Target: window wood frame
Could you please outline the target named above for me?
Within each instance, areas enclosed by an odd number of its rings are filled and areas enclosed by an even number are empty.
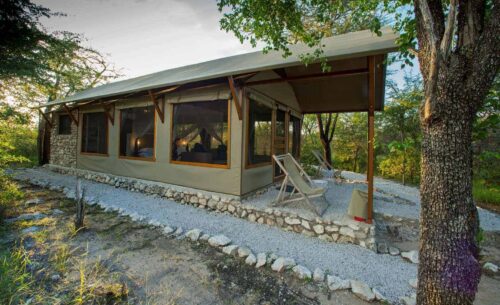
[[[172,142],[174,138],[173,132],[174,116],[174,109],[175,105],[183,103],[171,104],[170,125],[169,162],[171,164],[184,165],[201,167],[214,168],[226,169],[230,169],[231,165],[231,117],[232,119],[231,112],[231,104],[232,100],[227,98],[228,118],[228,135],[227,156],[227,160],[226,164],[217,164],[202,162],[182,161],[176,160],[172,160]],[[206,102],[208,103],[212,101],[193,101],[194,103],[199,102]],[[185,103],[191,103],[190,101]]]
[[[157,134],[157,128],[156,123],[157,125],[156,116],[156,112],[153,104],[153,117],[154,121],[153,125],[154,127],[153,138],[153,156],[151,157],[144,157],[126,156],[122,156],[121,153],[121,142],[122,120],[122,111],[125,110],[137,108],[142,108],[151,107],[150,105],[146,105],[144,106],[138,106],[122,108],[119,109],[119,138],[118,155],[118,159],[129,160],[145,161],[150,162],[155,162],[156,160],[156,156],[157,142],[156,138]]]
[[[254,164],[249,164],[249,152],[250,148],[249,147],[250,131],[249,116],[251,99],[246,96],[246,114],[245,118],[246,122],[246,129],[245,134],[246,132],[245,143],[245,169],[249,169],[273,165],[272,156],[274,149],[274,143],[275,115],[274,116],[275,111],[274,107],[269,107],[263,103],[262,104],[270,109],[272,113],[271,124],[271,160],[267,162],[263,162]],[[273,170],[273,177],[274,175],[274,168]],[[257,102],[259,101],[254,101]]]

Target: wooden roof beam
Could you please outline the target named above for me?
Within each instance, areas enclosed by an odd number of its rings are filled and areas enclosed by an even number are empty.
[[[265,80],[253,81],[245,83],[244,86],[253,86],[260,85],[277,83],[293,81],[302,81],[314,79],[333,77],[341,77],[357,75],[368,74],[369,70],[365,68],[360,69],[353,69],[349,70],[339,71],[320,73],[305,75],[284,77],[284,78],[269,79]]]
[[[239,101],[238,94],[237,96],[236,88],[234,82],[234,80],[232,76],[228,76],[228,81],[232,97],[234,103],[236,108],[239,120],[242,120],[242,107]]]
[[[66,111],[70,117],[71,119],[75,124],[77,126],[79,125],[79,121],[78,120],[73,114],[71,109],[65,104],[63,104],[63,106]]]

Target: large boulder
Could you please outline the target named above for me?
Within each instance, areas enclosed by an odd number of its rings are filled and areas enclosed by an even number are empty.
[[[197,241],[199,238],[201,234],[201,230],[197,229],[192,229],[185,234],[186,236],[187,237],[193,241]]]
[[[375,295],[371,289],[366,283],[359,281],[355,280],[351,280],[351,289],[354,294],[360,298],[366,301],[372,301],[375,299]]]
[[[222,252],[229,255],[235,255],[237,253],[238,247],[237,245],[229,245],[222,248]]]
[[[323,282],[325,278],[325,273],[320,268],[316,268],[313,273],[313,280],[316,282]]]
[[[271,267],[272,270],[277,272],[281,272],[288,268],[290,268],[296,265],[295,261],[293,258],[289,258],[279,257],[279,258],[275,260]]]
[[[293,271],[299,279],[304,279],[309,278],[309,280],[312,276],[312,274],[310,270],[304,266],[300,265],[297,265],[292,269]]]
[[[351,287],[351,282],[348,280],[342,279],[339,277],[332,275],[327,275],[327,284],[330,290],[333,291],[339,290],[348,289]]]
[[[213,246],[214,247],[222,247],[227,245],[232,242],[231,241],[229,238],[224,235],[215,235],[217,236],[213,236],[210,238],[208,240],[209,245]]]
[[[258,268],[259,268],[265,265],[267,261],[267,257],[265,253],[258,253],[257,256],[257,261],[255,267]]]

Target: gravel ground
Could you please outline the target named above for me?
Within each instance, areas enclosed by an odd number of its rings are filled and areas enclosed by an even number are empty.
[[[392,194],[416,204],[414,206],[406,204],[398,204],[377,200],[374,201],[374,208],[376,212],[407,218],[418,219],[420,211],[420,195],[418,187],[405,186],[396,182],[380,178],[374,177],[375,188],[387,194]],[[499,215],[478,207],[481,228],[487,231],[500,231],[500,217]],[[362,174],[346,171],[342,171],[342,177],[349,180],[360,181],[365,181],[366,176]]]
[[[250,222],[230,216],[201,209],[160,198],[113,187],[108,185],[82,180],[82,185],[86,188],[87,200],[96,201],[103,207],[114,208],[120,208],[128,214],[137,213],[150,221],[156,221],[165,225],[181,227],[185,230],[196,228],[210,234],[223,234],[229,237],[235,244],[249,246],[255,253],[264,252],[273,252],[280,256],[292,257],[299,263],[313,270],[318,267],[342,278],[362,280],[370,286],[378,289],[392,302],[398,302],[401,296],[410,295],[414,290],[409,286],[408,281],[417,277],[417,265],[406,262],[400,256],[381,255],[355,245],[330,243],[302,235],[284,231],[280,229]],[[67,196],[73,196],[76,181],[75,177],[58,174],[42,168],[18,170],[15,175],[19,180],[28,180],[35,184],[55,188],[64,188]]]

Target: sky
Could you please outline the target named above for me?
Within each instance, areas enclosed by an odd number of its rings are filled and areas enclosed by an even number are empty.
[[[48,31],[64,30],[82,34],[86,39],[85,44],[106,55],[111,62],[119,69],[124,79],[176,67],[228,56],[255,51],[249,43],[241,44],[235,36],[220,29],[219,22],[221,15],[218,10],[215,0],[35,0],[34,2],[49,8],[55,12],[65,13],[65,16],[40,20]],[[397,72],[389,77],[401,84],[404,71],[400,71],[397,64],[389,68]]]

